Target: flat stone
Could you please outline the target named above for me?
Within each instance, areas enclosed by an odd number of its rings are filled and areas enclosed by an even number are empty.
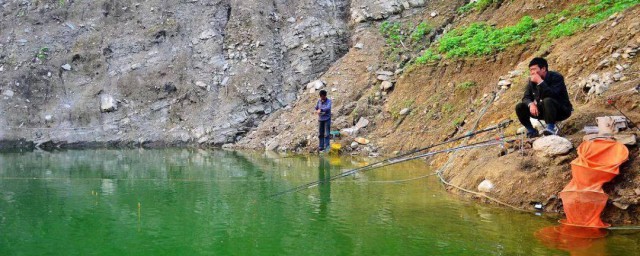
[[[399,114],[401,115],[405,115],[409,114],[410,110],[409,108],[402,108],[404,109],[400,110]]]
[[[362,43],[357,43],[354,47],[357,49],[363,49],[364,48],[364,44]]]
[[[527,131],[526,127],[523,126],[519,128],[518,129],[516,133],[517,134],[525,134]]]
[[[361,117],[357,123],[356,123],[355,127],[358,129],[365,128],[363,127],[369,126],[367,125],[371,122],[365,118]]]
[[[385,75],[379,75],[378,74],[377,79],[381,81],[386,81],[390,80],[390,77]]]
[[[478,191],[486,193],[492,192],[490,191],[493,190],[495,186],[494,185],[490,180],[484,179],[478,186]]]
[[[431,17],[435,17],[439,14],[438,13],[434,11],[435,12],[431,12],[430,15]]]
[[[541,153],[546,156],[555,156],[567,154],[573,147],[570,141],[565,138],[555,135],[545,136],[538,139],[534,141],[533,146],[534,150]]]
[[[393,72],[389,71],[379,70],[381,71],[376,71],[376,75],[380,75],[393,76],[394,74]]]
[[[509,80],[502,80],[498,82],[498,86],[503,87],[501,86],[506,86],[508,87],[513,83]]]
[[[101,112],[109,112],[116,111],[117,109],[117,103],[114,98],[110,95],[102,95],[101,98]]]
[[[359,144],[360,143],[353,141],[355,142],[352,142],[350,146],[352,147],[350,148],[356,148]]]
[[[617,73],[612,76],[612,77],[614,81],[620,81],[623,77],[624,76],[620,73]]]
[[[14,92],[12,90],[8,89],[7,90],[3,90],[2,95],[7,97],[10,98],[14,96]]]
[[[392,83],[389,81],[383,81],[381,85],[382,90],[387,90],[393,87],[393,83]]]
[[[324,83],[320,80],[316,80],[307,84],[307,89],[312,89],[318,90],[324,87]]]
[[[287,20],[287,22],[291,23],[295,23],[296,22],[296,18],[294,17],[289,17]]]
[[[215,36],[216,34],[216,33],[213,29],[209,29],[204,31],[199,35],[199,39],[202,40],[206,40],[211,38]]]
[[[627,210],[629,206],[629,204],[622,203],[618,202],[613,202],[613,205],[620,209],[625,210]]]
[[[67,71],[70,71],[72,67],[71,66],[71,65],[67,63],[67,64],[62,65],[61,68]]]
[[[359,137],[354,140],[354,141],[362,145],[366,145],[370,143],[371,142],[367,139],[360,137]]]
[[[207,88],[207,84],[205,82],[201,81],[197,81],[196,80],[195,85],[203,89],[206,89]]]

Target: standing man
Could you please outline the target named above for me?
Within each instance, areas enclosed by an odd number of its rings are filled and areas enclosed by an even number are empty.
[[[317,103],[315,108],[315,112],[319,117],[319,151],[323,151],[329,148],[330,138],[331,109],[331,100],[327,98],[327,93],[325,90],[321,90],[319,93],[320,98]]]
[[[538,131],[531,124],[530,117],[544,120],[547,125],[543,132],[544,135],[553,135],[557,134],[558,130],[556,123],[568,118],[573,110],[572,104],[570,102],[563,76],[556,72],[548,70],[548,62],[543,58],[537,57],[532,60],[529,65],[530,73],[530,78],[522,99],[522,102],[516,105],[516,112],[519,120],[527,130],[527,137],[531,138],[539,136]]]

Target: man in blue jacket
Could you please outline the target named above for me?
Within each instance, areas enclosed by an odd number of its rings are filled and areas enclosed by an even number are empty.
[[[329,149],[330,137],[331,110],[331,104],[332,104],[331,100],[327,98],[327,93],[325,90],[321,90],[319,94],[320,98],[317,103],[315,107],[315,112],[319,117],[319,151],[323,151]]]
[[[527,137],[532,138],[539,135],[537,130],[533,128],[529,117],[546,121],[547,126],[542,133],[546,135],[553,135],[557,134],[558,130],[556,123],[568,118],[573,110],[572,104],[570,102],[563,76],[555,71],[548,71],[548,64],[546,60],[538,57],[533,59],[529,64],[530,74],[530,78],[521,103],[517,104],[516,111],[519,120],[527,130]]]

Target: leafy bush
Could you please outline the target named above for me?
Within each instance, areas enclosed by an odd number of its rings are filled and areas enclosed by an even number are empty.
[[[468,82],[464,82],[458,85],[458,87],[464,90],[466,90],[476,86],[476,83],[472,81],[466,81]]]
[[[401,44],[404,39],[405,39],[403,31],[399,22],[391,22],[385,21],[381,24],[380,29],[380,31],[382,35],[386,38],[387,38],[387,42],[390,46],[395,47]]]
[[[480,11],[486,10],[490,5],[498,1],[496,0],[477,0],[479,1],[471,2],[463,6],[458,9],[458,13],[465,13],[469,12],[473,10]]]
[[[610,0],[602,0],[600,1],[592,0],[586,5],[580,5],[575,7],[572,12],[564,11],[560,13],[564,16],[573,15],[577,17],[568,20],[556,25],[549,31],[548,35],[553,38],[558,38],[566,36],[570,36],[580,31],[585,29],[590,25],[598,23],[605,20],[612,15],[619,12],[634,6],[640,4],[640,0],[620,0],[616,1]]]
[[[417,41],[421,40],[427,34],[431,32],[432,28],[425,22],[421,22],[421,23],[417,25],[413,32],[412,32],[410,37],[414,42]]]
[[[435,62],[441,59],[440,55],[436,53],[434,53],[431,49],[427,49],[421,56],[416,59],[416,63],[420,64],[424,64],[431,63]]]
[[[536,29],[536,22],[529,16],[524,16],[518,24],[499,29],[493,27],[485,23],[474,23],[466,27],[455,29],[444,35],[440,41],[438,51],[449,57],[481,56],[492,54],[514,44],[521,44],[531,39],[531,35]]]

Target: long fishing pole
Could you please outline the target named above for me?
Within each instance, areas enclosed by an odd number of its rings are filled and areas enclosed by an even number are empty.
[[[425,151],[435,147],[447,144],[466,138],[472,137],[479,134],[491,131],[498,129],[502,129],[508,126],[514,120],[507,119],[497,125],[490,127],[471,133],[451,139],[442,142],[418,149],[387,159],[348,171],[353,173],[365,170],[372,168],[379,168],[387,165],[383,164],[390,163],[396,163],[396,160],[406,157],[410,155]],[[307,184],[300,186],[271,195],[271,197],[278,196],[284,194],[301,190],[308,188]]]
[[[506,136],[501,138],[483,141],[468,145],[462,146],[430,152],[418,155],[406,157],[401,159],[395,159],[395,161],[382,161],[369,165],[363,167],[350,170],[341,173],[333,176],[327,179],[319,180],[308,183],[271,195],[271,197],[274,197],[293,192],[296,192],[314,187],[325,182],[334,180],[352,175],[359,172],[363,172],[382,167],[412,160],[416,159],[459,150],[502,144]]]

